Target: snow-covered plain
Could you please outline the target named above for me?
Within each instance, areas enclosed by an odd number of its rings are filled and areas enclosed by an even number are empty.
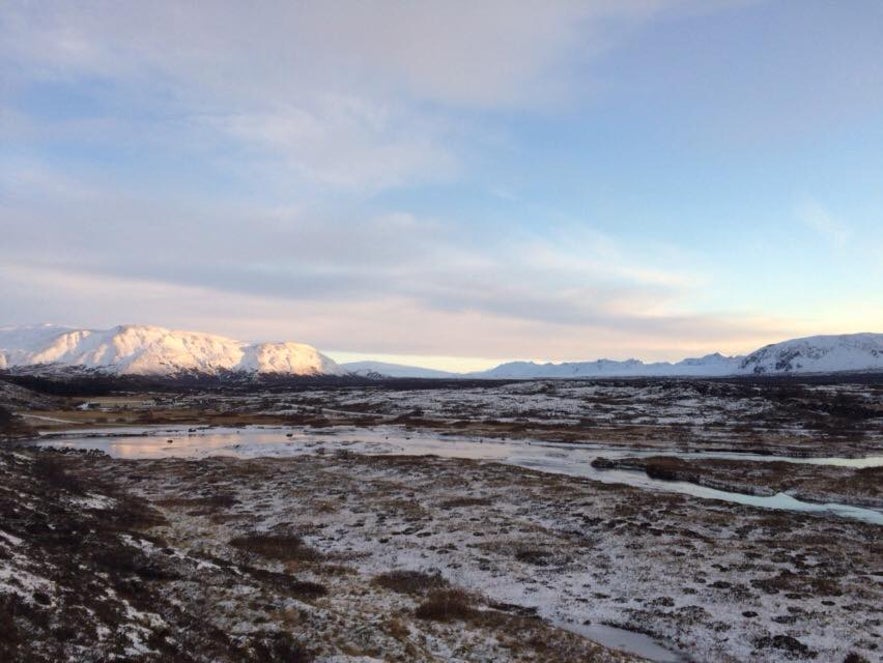
[[[881,645],[876,612],[881,590],[871,575],[880,526],[812,516],[772,514],[765,510],[533,472],[494,463],[438,458],[394,458],[331,453],[309,457],[263,460],[207,459],[202,461],[164,460],[130,462],[78,461],[155,504],[162,505],[169,525],[156,531],[187,554],[232,559],[227,542],[249,532],[298,533],[323,557],[356,571],[331,575],[310,564],[269,562],[268,570],[293,572],[334,589],[309,612],[311,625],[326,621],[323,611],[342,613],[395,614],[407,622],[419,600],[365,590],[371,578],[396,569],[440,574],[447,582],[474,592],[484,604],[534,612],[548,622],[579,633],[585,625],[613,625],[648,634],[676,656],[656,660],[731,661],[840,661],[852,650],[870,661]],[[411,660],[475,661],[516,659],[497,649],[493,638],[474,640],[468,620],[429,639],[432,655],[414,656]],[[226,508],[194,508],[194,497],[225,496]],[[382,621],[359,630],[369,644],[385,638]],[[425,626],[414,623],[408,639]]]
[[[115,394],[84,402],[36,401],[28,413],[22,389],[12,394],[52,444],[106,448],[121,459],[85,452],[24,451],[0,455],[0,568],[0,599],[12,601],[18,626],[38,634],[42,621],[20,616],[34,613],[65,621],[92,609],[96,636],[81,627],[66,652],[150,654],[197,643],[207,662],[229,647],[254,647],[274,633],[287,633],[317,651],[317,661],[525,661],[628,660],[628,656],[597,648],[576,635],[605,639],[626,632],[643,633],[663,648],[652,660],[793,662],[874,661],[880,650],[880,525],[822,505],[825,501],[880,508],[879,458],[883,445],[881,386],[872,376],[819,382],[673,379],[416,384],[315,382],[289,390],[237,384],[226,390]],[[378,583],[378,578],[402,571],[463,588],[472,607],[461,617],[436,623],[417,616],[426,594],[399,594]],[[692,486],[661,485],[639,465],[664,455],[677,460]],[[242,538],[305,542],[307,557],[293,544],[269,555],[236,545]],[[64,547],[72,521],[84,536],[99,536],[98,547]],[[585,462],[599,452],[630,466],[586,471]],[[820,502],[810,514],[764,498]],[[159,510],[134,531],[131,514],[147,508]],[[25,641],[57,647],[53,632]],[[71,554],[88,573],[65,574]],[[106,598],[86,585],[94,575]],[[107,636],[126,632],[122,643]]]

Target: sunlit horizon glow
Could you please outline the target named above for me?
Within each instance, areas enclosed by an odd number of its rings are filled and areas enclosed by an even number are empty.
[[[634,0],[438,2],[245,3],[7,1],[0,6],[0,287],[4,324],[53,323],[100,329],[127,322],[214,333],[244,340],[291,340],[311,344],[334,357],[388,361],[455,371],[479,370],[507,360],[574,361],[604,358],[676,361],[715,352],[735,356],[790,337],[883,330],[883,5],[874,0],[786,3],[773,0]]]

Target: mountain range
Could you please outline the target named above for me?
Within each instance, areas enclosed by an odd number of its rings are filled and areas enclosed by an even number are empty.
[[[311,346],[292,342],[266,343],[248,343],[220,336],[196,332],[174,331],[160,327],[141,325],[122,325],[106,330],[74,329],[49,325],[27,327],[0,327],[0,367],[9,369],[40,366],[91,369],[112,374],[167,375],[190,372],[212,374],[230,371],[242,373],[308,375],[340,375],[346,372],[333,361]]]
[[[619,361],[601,359],[596,361],[537,364],[532,362],[508,362],[474,376],[496,378],[572,378],[646,376],[720,376],[743,375],[830,373],[856,371],[883,371],[883,334],[861,333],[842,335],[815,336],[789,340],[765,346],[747,355],[730,357],[715,353],[699,358],[689,358],[675,363],[663,362],[647,363],[634,359]]]
[[[851,371],[883,371],[883,334],[868,333],[806,337],[767,345],[747,355],[730,357],[716,353],[672,363],[662,362],[645,363],[636,359],[621,361],[601,359],[595,361],[558,363],[508,362],[486,371],[461,374],[417,367],[370,361],[338,364],[311,346],[295,342],[251,343],[199,332],[177,331],[146,325],[122,325],[106,330],[75,329],[50,325],[0,328],[0,368],[12,371],[69,369],[92,370],[110,374],[171,375],[186,373],[220,374],[225,372],[306,376],[331,375],[353,375],[365,377],[512,379],[560,378],[713,376],[824,373]]]
[[[389,377],[404,378],[446,379],[462,377],[462,374],[434,369],[376,361],[359,361],[345,363],[341,365],[348,373],[362,377],[375,378]]]

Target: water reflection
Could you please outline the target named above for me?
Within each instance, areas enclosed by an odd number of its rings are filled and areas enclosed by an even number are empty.
[[[516,440],[481,439],[380,427],[369,429],[342,427],[319,431],[253,427],[238,429],[139,429],[129,436],[117,430],[110,436],[94,430],[89,437],[60,436],[43,440],[42,445],[101,450],[116,458],[140,459],[177,458],[203,458],[211,456],[229,456],[242,458],[294,456],[345,450],[362,454],[395,455],[433,455],[441,457],[494,461],[544,472],[587,478],[607,483],[620,483],[648,490],[659,490],[771,509],[831,514],[883,525],[883,512],[840,504],[815,504],[800,501],[788,495],[756,496],[719,490],[685,482],[673,482],[654,479],[639,471],[621,470],[598,470],[590,464],[596,458],[620,458],[626,456],[666,455],[698,459],[731,459],[761,462],[779,461],[855,468],[883,466],[883,456],[860,458],[800,458],[718,452],[673,452],[658,450],[639,451],[608,448],[592,445],[574,445]]]

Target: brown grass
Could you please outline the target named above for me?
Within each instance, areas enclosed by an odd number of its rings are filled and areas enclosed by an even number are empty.
[[[289,595],[301,599],[313,599],[328,595],[327,587],[318,583],[307,581],[302,581],[291,575],[252,567],[240,567],[245,570],[255,579],[278,590],[284,591]]]
[[[397,570],[378,575],[374,579],[374,584],[384,588],[398,593],[424,596],[430,592],[448,588],[449,584],[438,572],[428,573],[410,570]]]
[[[76,494],[82,494],[86,493],[86,488],[81,480],[67,472],[62,459],[47,453],[39,455],[34,462],[33,471],[38,480],[55,489]]]
[[[300,536],[293,534],[283,534],[279,535],[256,533],[233,538],[229,543],[234,547],[244,551],[272,559],[283,561],[319,561],[322,557],[321,553],[304,543]]]
[[[469,507],[474,506],[486,506],[492,504],[492,500],[487,497],[458,497],[443,501],[439,505],[440,507],[445,508]]]
[[[182,497],[161,499],[154,502],[156,506],[167,508],[181,507],[188,508],[213,508],[224,509],[229,508],[239,503],[239,501],[235,496],[227,494],[218,494],[203,497],[185,498]]]
[[[414,614],[417,618],[421,619],[446,622],[456,620],[465,620],[473,617],[475,611],[471,604],[471,597],[462,589],[445,589],[431,592],[425,601],[417,607]]]
[[[245,660],[259,661],[269,663],[310,663],[315,660],[315,655],[289,633],[281,631],[264,635],[252,642],[250,647],[242,652],[245,656]]]

